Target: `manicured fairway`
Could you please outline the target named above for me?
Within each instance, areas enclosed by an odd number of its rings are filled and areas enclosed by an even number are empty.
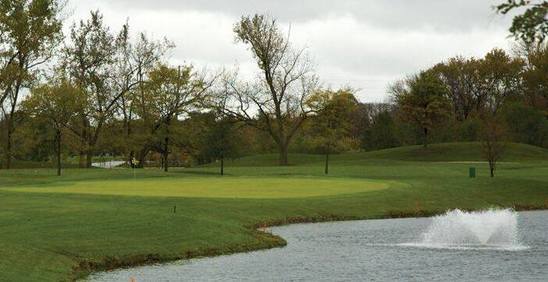
[[[108,195],[156,197],[240,198],[281,198],[312,197],[365,192],[389,188],[389,182],[373,181],[369,180],[337,178],[330,179],[306,178],[278,178],[262,177],[210,178],[192,178],[182,179],[162,178],[104,181],[83,181],[50,185],[38,187],[6,188],[10,191],[41,193],[62,193]]]
[[[173,169],[168,173],[155,169],[136,170],[120,169],[107,170],[97,169],[84,170],[67,169],[62,177],[55,177],[55,170],[43,169],[0,170],[0,281],[68,281],[85,276],[89,271],[207,255],[225,254],[284,245],[284,240],[255,230],[257,226],[305,221],[378,218],[435,214],[452,208],[481,209],[495,206],[528,209],[548,208],[548,150],[517,144],[510,145],[505,160],[498,166],[495,179],[488,177],[488,166],[480,161],[478,143],[433,145],[425,150],[419,146],[364,153],[351,153],[333,156],[329,177],[323,174],[322,155],[294,155],[289,158],[294,161],[292,166],[278,168],[275,155],[253,156],[227,163],[224,177],[219,177],[216,165],[187,169]],[[469,166],[478,168],[476,178],[468,178]]]

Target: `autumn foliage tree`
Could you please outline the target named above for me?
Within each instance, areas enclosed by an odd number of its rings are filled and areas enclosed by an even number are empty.
[[[412,123],[421,129],[423,134],[423,144],[425,148],[427,147],[429,134],[432,129],[437,125],[450,116],[451,106],[447,96],[447,89],[438,76],[433,71],[424,71],[408,79],[399,87],[393,88],[392,93],[394,99],[398,107],[402,119]]]
[[[87,106],[80,114],[80,123],[71,125],[72,130],[80,139],[80,167],[90,167],[95,148],[102,134],[104,125],[112,118],[121,105],[127,106],[128,99],[133,90],[143,84],[144,75],[159,59],[168,43],[150,43],[147,38],[141,35],[136,44],[131,44],[129,36],[129,24],[124,24],[118,33],[112,32],[109,27],[105,25],[103,15],[98,11],[92,11],[88,19],[72,26],[70,32],[70,40],[63,50],[60,71],[64,71],[87,96]]]
[[[505,102],[514,97],[519,97],[522,93],[522,78],[521,74],[525,63],[519,58],[513,58],[504,51],[500,49],[494,49],[486,54],[478,68],[478,72],[481,80],[477,82],[483,93],[486,109],[492,112],[495,115]]]
[[[526,51],[525,58],[526,64],[522,73],[523,79],[523,84],[524,96],[526,104],[543,112],[544,116],[548,119],[548,43],[537,47],[528,48]]]
[[[57,46],[61,40],[62,36],[61,30],[62,22],[59,15],[62,6],[55,0],[5,0],[0,2],[0,106],[3,116],[6,121],[6,133],[5,158],[6,168],[10,169],[12,157],[12,137],[15,130],[15,113],[22,96],[22,90],[30,88],[37,78],[37,68],[47,62],[54,54]]]
[[[307,102],[309,106],[313,110],[315,114],[311,119],[313,135],[319,144],[320,150],[324,152],[325,156],[324,174],[329,174],[329,157],[332,152],[335,151],[340,144],[349,133],[352,127],[352,115],[358,106],[358,102],[351,89],[341,89],[336,91],[330,90],[320,90],[314,93]]]
[[[80,21],[78,25],[72,25],[70,32],[70,41],[64,48],[60,69],[65,72],[86,95],[87,107],[80,112],[80,122],[72,124],[71,129],[80,139],[80,167],[91,167],[91,163],[94,149],[106,119],[112,115],[112,111],[118,97],[111,92],[109,80],[111,76],[111,70],[116,52],[115,36],[104,23],[103,17],[98,11],[90,12],[90,19]]]
[[[484,96],[482,87],[480,86],[481,78],[478,71],[481,61],[474,58],[454,57],[433,67],[433,71],[437,73],[442,82],[447,86],[447,94],[453,106],[453,113],[456,119],[460,121],[466,120],[476,112],[482,109],[485,103],[486,98]]]
[[[170,130],[172,123],[176,121],[180,116],[193,110],[200,106],[206,98],[207,90],[212,86],[213,80],[207,81],[196,73],[191,66],[185,66],[173,67],[161,64],[150,71],[148,75],[149,79],[145,86],[143,100],[139,100],[138,113],[144,119],[153,140],[145,144],[145,150],[149,150],[153,148],[162,153],[163,159],[162,161],[164,170],[167,172],[169,167],[170,137],[171,137]]]
[[[23,109],[33,117],[44,120],[53,128],[55,133],[54,138],[56,158],[57,175],[61,175],[61,162],[63,134],[67,129],[69,124],[77,115],[85,105],[85,97],[80,89],[63,78],[62,80],[48,84],[41,85],[31,90],[30,96],[23,102]]]
[[[148,75],[162,60],[166,52],[174,47],[173,43],[166,39],[160,40],[154,40],[150,38],[144,33],[139,33],[135,41],[130,39],[129,32],[129,26],[125,25],[118,38],[120,47],[116,55],[115,70],[113,83],[118,92],[123,93],[116,101],[116,113],[120,116],[123,126],[124,135],[125,135],[123,146],[126,156],[127,163],[134,167],[135,165],[133,160],[138,157],[136,152],[139,148],[141,139],[138,132],[139,128],[136,121],[139,119],[138,108],[139,101],[144,100],[146,84],[148,81]]]

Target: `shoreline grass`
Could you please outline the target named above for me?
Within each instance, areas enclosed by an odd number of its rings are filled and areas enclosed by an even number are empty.
[[[73,269],[73,276],[72,280],[80,280],[85,278],[95,272],[105,271],[149,265],[160,263],[165,263],[183,260],[212,257],[246,252],[250,252],[274,248],[285,247],[287,243],[284,238],[262,230],[271,227],[289,225],[293,224],[314,223],[341,221],[374,220],[385,219],[408,218],[430,217],[444,214],[448,210],[438,210],[434,211],[424,210],[417,210],[415,211],[394,211],[390,212],[386,215],[377,217],[353,217],[330,215],[332,216],[310,217],[294,217],[257,223],[248,227],[257,233],[256,238],[260,238],[261,243],[249,245],[226,246],[225,248],[218,248],[204,249],[188,251],[181,256],[169,257],[164,257],[153,255],[143,255],[126,258],[109,257],[98,263],[85,261],[80,261],[78,266]],[[548,204],[540,206],[525,206],[519,205],[512,207],[488,207],[491,208],[510,208],[515,211],[525,211],[548,210]],[[461,209],[468,212],[475,211],[481,211],[489,208],[484,208],[480,209]]]

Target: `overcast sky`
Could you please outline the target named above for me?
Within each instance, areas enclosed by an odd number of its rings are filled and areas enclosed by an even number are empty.
[[[250,53],[242,44],[234,44],[233,25],[243,14],[266,13],[278,19],[282,27],[287,30],[291,24],[291,39],[295,47],[306,47],[315,63],[317,72],[325,86],[338,87],[347,85],[359,89],[358,98],[365,102],[383,102],[386,98],[386,88],[389,83],[456,55],[480,57],[495,47],[510,49],[511,45],[507,30],[511,22],[511,17],[496,15],[492,6],[502,1],[486,0],[342,0],[338,1],[322,0],[284,0],[270,1],[248,0],[152,0],[99,0],[91,1],[69,0],[67,10],[69,23],[88,17],[90,10],[99,10],[104,14],[105,22],[115,31],[128,19],[133,32],[143,31],[158,39],[166,37],[177,45],[170,57],[172,64],[191,63],[200,68],[216,69],[222,67],[238,66],[244,75],[250,75],[257,71]]]

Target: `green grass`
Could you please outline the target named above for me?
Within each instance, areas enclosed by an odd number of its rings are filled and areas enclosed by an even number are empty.
[[[401,147],[365,153],[364,157],[389,159],[394,160],[423,161],[484,161],[481,152],[481,145],[477,142],[469,142],[467,143],[453,143],[433,144],[426,148],[422,146],[417,146]],[[504,153],[501,160],[502,162],[517,161],[540,160],[548,160],[547,150],[542,148],[524,144],[510,143],[506,145]]]
[[[5,188],[5,190],[22,192],[43,193],[62,193],[107,195],[157,197],[182,197],[205,198],[256,198],[260,199],[279,198],[313,197],[342,194],[348,194],[379,190],[388,188],[390,184],[377,181],[372,181],[348,179],[285,178],[254,177],[250,178],[245,177],[233,178],[214,178],[195,177],[179,179],[154,179],[94,181],[84,181],[44,186],[32,186],[16,188]]]
[[[21,161],[17,160],[12,162],[11,167],[11,168],[16,169],[28,169],[32,168],[33,169],[54,168],[56,167],[56,163],[52,161],[43,162],[35,161]],[[71,168],[77,168],[79,164],[75,163],[74,164],[71,160],[67,160],[63,162],[64,167]],[[2,164],[2,169],[4,166],[4,164]]]
[[[341,163],[371,159],[410,161],[424,161],[459,162],[457,161],[471,162],[484,161],[482,156],[480,143],[476,142],[463,142],[461,143],[450,143],[432,144],[425,148],[421,145],[393,148],[375,151],[355,153],[357,152],[346,153],[330,156],[335,161]],[[548,150],[538,147],[525,144],[507,143],[501,162],[548,160]],[[228,162],[229,165],[238,166],[275,166],[278,162],[278,154],[266,154],[262,155],[250,156],[233,160]],[[298,166],[323,162],[325,157],[321,155],[299,154],[293,154],[290,159],[291,165]],[[218,164],[213,163],[207,166],[217,166]]]
[[[54,177],[54,170],[42,169],[0,170],[0,281],[50,281],[71,280],[86,274],[91,270],[209,255],[229,253],[283,245],[283,240],[254,230],[258,225],[321,220],[375,218],[434,214],[451,208],[480,209],[491,207],[548,208],[548,150],[517,144],[510,145],[494,179],[489,177],[486,163],[475,163],[481,159],[477,143],[433,145],[421,154],[421,147],[406,147],[373,152],[334,155],[329,177],[323,175],[322,156],[300,155],[289,156],[294,165],[286,167],[271,166],[276,162],[275,155],[254,156],[230,162],[225,169],[227,176],[220,177],[214,164],[205,167],[189,169],[175,169],[168,173],[153,169],[138,170],[120,169],[107,170],[95,169],[86,170],[68,169],[62,177]],[[467,176],[469,166],[478,167],[478,178],[471,179]]]

